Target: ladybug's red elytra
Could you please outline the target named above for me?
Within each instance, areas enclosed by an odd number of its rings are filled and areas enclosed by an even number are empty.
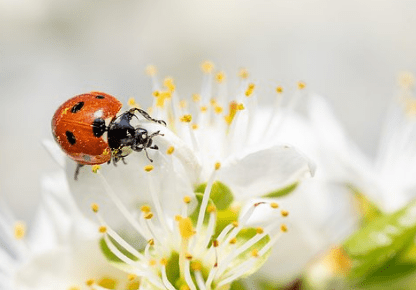
[[[130,123],[136,112],[140,113],[145,119],[161,124],[166,125],[165,121],[153,119],[146,111],[137,108],[133,108],[117,116],[122,106],[121,102],[111,95],[101,92],[91,92],[73,97],[62,104],[55,113],[52,120],[52,132],[56,141],[61,147],[64,152],[78,164],[74,177],[76,180],[81,166],[86,165],[95,165],[113,161],[114,165],[121,159],[124,163],[124,158],[133,151],[140,151],[144,150],[148,159],[152,161],[147,154],[146,148],[158,150],[157,145],[152,145],[152,138],[156,136],[161,135],[159,131],[149,134],[145,129],[138,127],[133,127]]]

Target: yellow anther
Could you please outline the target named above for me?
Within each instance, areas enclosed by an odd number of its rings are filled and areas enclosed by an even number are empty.
[[[99,210],[99,205],[96,203],[92,203],[91,206],[91,210],[95,213],[97,213]]]
[[[247,91],[246,89],[245,94],[247,97],[251,96],[255,88],[255,84],[251,83],[248,85]]]
[[[157,261],[155,259],[151,259],[150,261],[149,259],[149,264],[150,266],[154,266],[157,265]]]
[[[259,255],[258,249],[253,249],[251,252],[252,257],[258,257]]]
[[[167,266],[168,262],[169,261],[165,258],[163,258],[160,260],[160,264],[164,266]]]
[[[21,221],[16,221],[14,225],[14,235],[15,239],[20,240],[24,238],[26,233],[26,227],[25,223]]]
[[[149,213],[145,213],[144,216],[145,219],[151,219],[153,217],[153,213],[151,212],[147,212]]]
[[[256,233],[259,234],[263,234],[264,233],[264,229],[260,227],[256,228]]]
[[[173,92],[175,89],[175,85],[173,79],[170,77],[168,77],[164,79],[163,85],[171,92]]]
[[[201,271],[202,269],[202,264],[198,261],[195,261],[191,262],[190,266],[193,271]]]
[[[215,113],[219,114],[223,112],[223,108],[221,106],[217,105],[214,107],[214,109]]]
[[[225,119],[228,125],[232,125],[231,124],[235,116],[238,109],[238,105],[235,101],[231,101],[229,105],[229,113],[226,117],[225,115]]]
[[[275,202],[271,202],[273,203],[270,203],[270,205],[272,208],[276,209],[280,206]]]
[[[206,106],[201,106],[200,109],[201,112],[205,113],[208,109],[208,107]]]
[[[232,224],[234,227],[238,227],[239,225],[238,221],[233,221]]]
[[[178,221],[182,220],[182,216],[178,215],[177,215],[173,218],[175,218],[175,221],[180,222]]]
[[[167,149],[166,153],[169,155],[173,154],[175,149],[173,146],[171,146]]]
[[[149,245],[152,246],[155,244],[154,239],[150,239],[148,242]]]
[[[102,233],[106,233],[107,229],[107,227],[105,226],[100,226],[99,228],[99,232]]]
[[[240,111],[245,109],[245,108],[243,103],[239,103],[237,106],[237,110],[239,110]]]
[[[218,72],[215,77],[215,78],[218,83],[223,83],[221,82],[225,81],[225,73],[223,72]]]
[[[249,77],[249,73],[247,69],[246,68],[242,68],[242,70],[241,68],[238,74],[239,77],[243,79],[247,79]]]
[[[150,164],[151,165],[146,165],[144,168],[145,171],[147,172],[151,172],[154,168],[154,166]]]
[[[101,153],[104,155],[109,155],[111,152],[112,151],[108,148],[107,148]]]
[[[140,208],[140,210],[144,213],[149,213],[151,211],[151,207],[148,205],[142,205]]]
[[[214,166],[215,168],[215,170],[219,170],[221,166],[221,163],[220,162],[216,162]]]
[[[219,245],[219,241],[217,240],[213,240],[212,243],[213,247],[218,247]]]
[[[215,212],[216,211],[216,207],[213,205],[209,205],[207,208],[207,212],[210,213]]]
[[[287,226],[284,224],[282,224],[280,228],[282,232],[287,232],[288,230]]]
[[[101,166],[99,165],[93,165],[92,167],[92,171],[93,173],[97,173]]]
[[[276,92],[280,94],[281,93],[283,93],[283,87],[279,86],[276,88]]]
[[[188,217],[183,218],[183,217],[178,221],[179,225],[179,230],[180,234],[183,239],[188,239],[194,235],[195,233],[195,231],[194,231],[191,219]]]
[[[188,114],[185,115],[184,114],[181,118],[180,116],[180,120],[181,122],[190,123],[192,120],[192,115]]]
[[[132,281],[128,282],[126,289],[127,290],[138,290],[140,287],[140,280],[134,280],[136,281]]]
[[[211,98],[210,100],[210,104],[213,106],[217,105],[217,102],[215,98]]]
[[[193,93],[192,98],[194,102],[199,102],[201,100],[201,96],[198,94],[194,94]]]
[[[186,100],[181,100],[179,103],[179,107],[183,109],[187,107],[187,103]]]
[[[298,89],[303,90],[301,89],[305,89],[306,85],[306,83],[301,81],[300,80],[297,84]]]
[[[72,286],[67,289],[69,290],[81,290],[81,287],[77,286]]]
[[[231,244],[236,244],[237,243],[237,239],[235,237],[233,238],[228,242]]]
[[[194,130],[197,130],[199,128],[198,124],[192,124],[191,128]]]
[[[150,76],[152,76],[156,75],[157,72],[157,68],[153,65],[148,65],[145,70],[145,73]]]
[[[289,214],[289,212],[285,210],[283,210],[282,209],[281,214],[283,217],[287,217]]]
[[[204,61],[201,65],[201,68],[204,73],[210,73],[212,72],[214,68],[214,64],[212,62],[208,61]]]
[[[191,201],[192,200],[190,196],[185,196],[183,199],[184,203],[189,204]]]
[[[157,100],[156,101],[156,106],[162,108],[164,107],[165,103],[166,100],[171,98],[171,96],[172,96],[170,91],[162,91],[164,92],[159,92],[158,96],[156,96]]]
[[[92,286],[95,282],[95,280],[93,279],[89,279],[84,283],[88,286]]]
[[[185,284],[179,287],[181,288],[178,290],[190,290],[189,286]]]
[[[135,274],[128,274],[128,280],[131,281],[135,280],[138,276]]]
[[[186,252],[185,257],[187,260],[192,260],[193,256],[189,253],[187,253]]]
[[[334,248],[333,248],[326,254],[322,260],[323,260],[323,264],[327,266],[335,275],[341,275],[345,276],[349,274],[351,271],[352,265],[352,261],[351,259],[342,247],[343,246],[338,246]]]
[[[157,97],[161,94],[160,93],[158,90],[154,90],[156,91],[153,91],[152,95],[155,97]]]
[[[404,72],[400,74],[399,77],[398,81],[401,88],[405,89],[409,89],[413,87],[415,82],[415,78],[413,74],[409,72]]]
[[[134,97],[130,97],[128,100],[128,105],[131,107],[137,107],[137,104]]]

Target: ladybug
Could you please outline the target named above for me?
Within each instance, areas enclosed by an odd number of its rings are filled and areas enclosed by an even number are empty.
[[[52,120],[52,132],[55,140],[66,154],[72,159],[77,162],[77,166],[74,177],[76,180],[81,167],[85,165],[94,165],[112,161],[114,165],[121,160],[125,163],[124,158],[133,151],[140,151],[144,150],[148,159],[152,162],[147,153],[147,149],[158,149],[157,145],[152,145],[152,138],[159,135],[163,136],[159,131],[149,134],[146,129],[138,127],[133,127],[130,123],[133,117],[137,118],[136,113],[140,113],[145,119],[167,126],[163,120],[153,119],[148,113],[141,109],[137,108],[133,108],[117,116],[122,106],[121,102],[111,95],[101,92],[91,92],[73,97],[62,104],[55,113]]]

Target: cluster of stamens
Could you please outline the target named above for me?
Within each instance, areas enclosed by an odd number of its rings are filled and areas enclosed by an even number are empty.
[[[148,173],[149,192],[153,205],[143,205],[138,215],[130,212],[98,170],[94,170],[102,178],[107,195],[128,223],[148,242],[144,248],[139,250],[133,247],[108,225],[99,212],[98,205],[93,204],[91,208],[101,225],[99,230],[110,252],[131,269],[131,274],[141,278],[142,283],[147,283],[157,289],[218,289],[229,284],[250,272],[266,256],[282,234],[289,229],[281,220],[289,215],[289,211],[281,210],[276,202],[266,201],[253,204],[243,213],[240,204],[231,204],[228,209],[235,211],[236,221],[221,222],[217,208],[210,198],[211,191],[216,180],[216,172],[221,170],[221,163],[214,160],[224,160],[226,156],[252,142],[251,133],[260,128],[252,128],[257,110],[258,84],[248,81],[249,73],[245,68],[239,72],[240,84],[234,99],[229,99],[226,89],[226,75],[222,72],[214,73],[214,65],[210,62],[204,62],[201,67],[204,75],[201,93],[192,95],[191,100],[179,99],[173,79],[167,78],[159,85],[154,67],[149,66],[146,71],[152,77],[154,102],[152,107],[146,110],[156,118],[166,120],[169,128],[186,142],[196,155],[202,166],[201,180],[207,181],[202,196],[195,193],[178,196],[182,201],[182,210],[173,216],[167,216],[163,210],[163,202],[156,191],[157,175],[154,164],[145,166],[144,171]],[[269,130],[270,125],[276,123],[276,113],[281,110],[283,89],[280,85],[273,90],[277,93],[276,105],[262,129],[263,137],[257,141],[262,142],[274,136],[275,132]],[[249,227],[249,221],[252,216],[260,213],[265,206],[272,208],[276,213],[275,218],[263,227]],[[171,146],[166,151],[158,154],[164,154],[169,158],[162,158],[163,162],[172,162],[176,152],[175,147]],[[304,82],[298,82],[298,93],[288,103],[289,108],[296,102],[305,86]],[[133,98],[127,103],[133,107],[138,105]],[[217,87],[214,93],[212,84],[215,80]]]
[[[254,267],[258,258],[266,255],[279,238],[282,233],[287,231],[287,226],[277,218],[275,222],[265,227],[249,228],[247,222],[257,209],[267,205],[276,210],[280,207],[274,202],[261,202],[253,204],[239,219],[226,225],[220,232],[216,234],[216,227],[218,220],[216,207],[210,200],[210,193],[215,180],[216,173],[221,167],[220,163],[216,162],[200,202],[193,196],[187,195],[182,197],[183,208],[175,217],[167,217],[162,210],[162,202],[150,185],[150,192],[154,205],[141,205],[139,218],[135,219],[110,188],[106,186],[108,195],[126,219],[148,241],[144,249],[140,251],[136,249],[123,239],[117,232],[107,225],[100,213],[98,204],[92,203],[91,210],[95,213],[100,224],[98,231],[102,234],[107,247],[118,259],[131,267],[131,274],[140,277],[157,289],[216,289],[237,279]],[[190,216],[190,207],[194,202],[198,203],[197,210],[197,215]],[[155,177],[152,170],[144,169],[148,173],[150,182],[155,182]],[[252,229],[254,230],[253,236],[241,238],[239,236]],[[286,217],[289,213],[283,210],[280,214],[276,211],[276,216]],[[171,268],[180,269],[174,276]],[[169,148],[169,152],[174,152],[174,148]],[[98,172],[102,178],[105,183],[105,178]]]

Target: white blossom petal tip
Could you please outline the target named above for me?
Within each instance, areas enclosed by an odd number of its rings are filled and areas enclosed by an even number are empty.
[[[294,183],[298,182],[303,178],[313,176],[315,171],[315,164],[308,158],[293,147],[288,145],[276,145],[269,148],[260,150],[243,155],[241,154],[229,158],[220,171],[219,178],[226,184],[233,188],[236,194],[248,197],[261,196],[277,189],[286,187]]]

